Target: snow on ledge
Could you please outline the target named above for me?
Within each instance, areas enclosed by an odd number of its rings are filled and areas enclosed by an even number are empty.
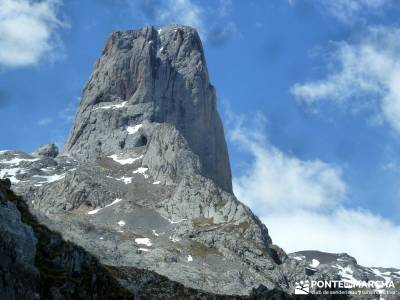
[[[65,173],[63,174],[45,175],[35,175],[31,177],[42,178],[45,180],[38,182],[41,183],[51,183],[57,181],[58,181],[64,178],[66,174]]]
[[[92,215],[98,213],[101,209],[102,208],[97,208],[99,209],[92,210],[86,213],[89,215]]]
[[[187,219],[183,219],[175,221],[172,220],[167,218],[167,219],[170,223],[171,224],[176,224],[180,223],[184,221],[187,221]]]
[[[107,156],[112,159],[118,163],[122,165],[131,164],[138,160],[143,158],[143,155],[142,155],[138,157],[132,158],[120,159],[117,154],[112,154],[114,155]]]
[[[105,206],[105,207],[109,207],[123,200],[124,199],[118,198],[116,199],[111,203]]]
[[[128,128],[126,129],[129,135],[135,134],[143,125],[144,124],[138,124],[138,125],[126,127]]]
[[[173,243],[180,242],[180,239],[178,237],[174,236],[169,236],[169,238]]]
[[[146,174],[145,174],[148,170],[148,168],[142,167],[138,168],[138,169],[133,171],[132,173],[135,174],[141,174],[147,179],[149,176]]]
[[[310,265],[309,266],[313,268],[317,268],[320,264],[320,262],[318,260],[314,259],[312,259],[312,261]]]
[[[26,170],[21,168],[16,167],[12,167],[9,169],[0,169],[0,178],[4,179],[7,178],[14,184],[16,184],[20,182],[20,180],[16,178],[17,175],[26,173]]]
[[[302,261],[304,258],[300,256],[293,256],[295,257],[291,257],[294,259],[300,261]]]
[[[98,208],[94,210],[88,212],[87,214],[91,215],[94,214],[98,213],[98,212],[104,208],[110,207],[111,206],[123,200],[124,199],[118,198],[116,199],[111,203],[102,208]]]
[[[124,184],[128,184],[132,183],[132,177],[126,177],[124,176],[120,178],[116,178],[116,180],[121,181],[125,182],[124,183]]]
[[[12,158],[14,159],[6,160],[1,160],[0,163],[3,164],[17,165],[21,164],[19,163],[24,161],[31,162],[37,161],[40,159],[38,158],[29,159],[23,158]]]
[[[135,241],[135,243],[142,245],[141,244],[148,246],[152,246],[151,240],[148,238],[136,238]]]
[[[150,251],[150,249],[144,248],[138,248],[139,251],[148,252]]]
[[[125,101],[119,104],[115,104],[103,106],[96,108],[93,110],[106,109],[116,109],[123,108],[127,103],[127,101]]]

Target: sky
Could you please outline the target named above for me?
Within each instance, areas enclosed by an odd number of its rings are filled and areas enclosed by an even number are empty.
[[[345,252],[356,257],[359,263],[368,266],[400,266],[400,65],[400,9],[393,0],[261,0],[257,1],[213,0],[206,1],[186,0],[0,0],[0,125],[2,133],[0,149],[15,149],[30,152],[42,144],[53,142],[62,147],[72,124],[82,90],[103,47],[106,39],[112,31],[138,28],[148,25],[160,26],[172,23],[194,26],[201,34],[211,80],[217,91],[219,110],[223,119],[233,173],[234,192],[238,198],[252,209],[266,225],[274,242],[289,252],[310,249],[339,253]]]

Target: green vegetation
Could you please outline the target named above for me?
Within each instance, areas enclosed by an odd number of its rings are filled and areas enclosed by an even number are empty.
[[[209,255],[222,255],[216,248],[212,247],[208,247],[201,243],[202,242],[195,241],[191,241],[190,246],[190,253],[195,256],[200,257],[205,257]]]
[[[192,219],[192,223],[194,227],[203,226],[212,225],[214,224],[214,220],[213,217],[209,218],[201,217],[196,218]]]

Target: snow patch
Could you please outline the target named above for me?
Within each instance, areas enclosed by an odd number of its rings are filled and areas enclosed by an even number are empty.
[[[312,259],[312,261],[310,265],[309,266],[313,268],[317,268],[320,264],[320,262],[318,260],[314,259]]]
[[[116,109],[123,108],[127,103],[127,101],[125,101],[119,104],[115,104],[103,106],[96,108],[93,110],[104,109]]]
[[[156,181],[151,184],[156,185],[160,184],[160,181]]]
[[[157,30],[158,34],[160,35],[162,32],[162,28],[161,28]]]
[[[169,236],[169,238],[173,243],[181,241],[180,240],[178,237],[174,236]]]
[[[126,221],[120,220],[117,224],[122,227],[125,226],[126,223],[124,222]]]
[[[124,159],[120,158],[116,155],[114,154],[115,155],[107,156],[112,159],[118,163],[123,165],[130,164],[131,164],[138,160],[143,158],[143,155],[142,155],[138,157],[132,158],[128,158]]]
[[[339,273],[338,273],[341,277],[343,281],[352,284],[356,284],[360,281],[353,277],[353,271],[350,266],[343,267],[339,265],[335,265],[335,267],[339,269]]]
[[[150,249],[144,248],[138,248],[139,251],[148,252],[150,251]]]
[[[303,257],[299,256],[295,256],[291,258],[297,260],[299,261],[302,261],[303,259]]]
[[[97,208],[99,209],[92,210],[86,213],[89,215],[92,215],[98,213],[101,209],[102,208]]]
[[[111,203],[105,206],[105,207],[109,207],[123,200],[124,199],[118,198],[116,199]]]
[[[138,124],[138,125],[126,127],[128,128],[126,129],[129,135],[135,134],[143,125],[144,124]]]
[[[148,168],[142,167],[138,168],[138,169],[133,171],[132,173],[135,174],[142,174],[146,179],[150,176],[146,174],[145,174],[148,170]]]
[[[379,269],[373,268],[370,269],[374,272],[375,275],[380,277],[384,279],[386,283],[387,282],[388,282],[392,280],[391,275],[390,277],[391,273],[392,272],[386,271],[388,272],[381,272]]]
[[[128,184],[132,183],[132,177],[126,177],[124,176],[120,178],[116,178],[116,180],[121,181],[122,181],[126,184]]]
[[[35,175],[32,177],[40,178],[44,179],[39,182],[41,183],[50,183],[63,179],[65,177],[65,173],[63,174],[45,175]]]
[[[94,210],[88,212],[87,214],[91,215],[94,214],[98,213],[98,212],[104,208],[110,207],[111,206],[123,200],[124,199],[118,198],[111,203],[102,208],[98,208]]]
[[[30,162],[38,161],[40,159],[38,158],[30,159],[16,158],[12,158],[14,159],[6,160],[1,160],[0,163],[3,164],[8,164],[13,165],[15,166],[20,164],[20,163],[25,161]]]
[[[187,260],[188,262],[192,262],[193,260],[192,256],[190,255],[188,255]]]
[[[167,218],[168,221],[172,224],[176,224],[180,223],[184,221],[187,221],[187,219],[182,219],[177,221],[173,221],[173,220]]]
[[[153,235],[155,236],[159,236],[159,234],[155,231],[157,230],[152,230]]]
[[[151,240],[148,238],[136,238],[135,241],[135,243],[140,244],[142,244],[150,247],[151,246],[152,246]]]
[[[0,178],[9,178],[11,182],[11,183],[15,184],[20,182],[21,181],[16,178],[17,174],[22,174],[26,172],[26,171],[20,168],[11,168],[9,169],[1,169],[0,172]]]

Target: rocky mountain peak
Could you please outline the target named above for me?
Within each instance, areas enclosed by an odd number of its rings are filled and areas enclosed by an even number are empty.
[[[85,161],[95,160],[114,153],[128,151],[136,148],[145,147],[143,162],[147,165],[152,176],[163,182],[175,182],[184,175],[200,174],[213,180],[226,191],[232,191],[230,166],[222,124],[216,108],[216,93],[210,82],[201,41],[197,32],[189,26],[172,25],[158,29],[153,27],[112,33],[107,42],[100,58],[95,65],[93,72],[85,88],[72,131],[65,146],[64,153]]]
[[[11,277],[1,276],[13,268],[12,264],[0,268],[0,299],[29,299],[2,294],[2,286],[33,276],[35,281],[40,271],[40,295],[47,299],[46,289],[55,295],[52,299],[71,298],[79,294],[81,298],[106,299],[117,291],[145,299],[157,297],[164,299],[288,299],[285,293],[293,293],[298,282],[305,280],[328,280],[340,278],[347,282],[368,279],[400,282],[400,269],[369,268],[358,265],[355,259],[345,254],[335,254],[316,251],[303,251],[289,254],[273,243],[266,226],[232,194],[230,167],[222,125],[217,111],[215,91],[210,83],[201,42],[195,30],[185,26],[172,25],[158,29],[152,27],[111,34],[85,88],[72,130],[64,149],[59,154],[56,145],[46,144],[31,154],[10,150],[0,151],[0,178],[7,178],[0,182],[0,235],[6,243],[0,243],[0,257],[13,257],[16,252],[33,271],[25,275],[16,268]],[[10,185],[21,198],[11,197]],[[91,279],[82,283],[75,278]],[[10,293],[25,289],[11,288]],[[42,264],[33,266],[33,259]]]

